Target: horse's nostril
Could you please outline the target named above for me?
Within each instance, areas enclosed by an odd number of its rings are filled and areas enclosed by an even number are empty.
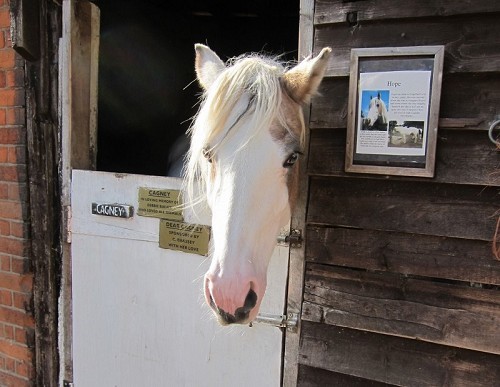
[[[257,295],[253,289],[250,289],[245,300],[244,307],[249,309],[250,310],[254,307],[255,307],[257,300]]]
[[[237,320],[238,316],[234,316],[230,314],[219,308],[217,308],[217,310],[219,314],[221,320],[224,325],[228,325],[234,323],[238,323],[239,321]]]
[[[240,323],[247,322],[250,312],[255,306],[257,302],[257,295],[251,288],[248,293],[243,306],[236,309],[234,315],[226,312],[222,308],[217,307],[212,297],[210,297],[210,304],[213,309],[217,311],[221,321],[224,324]]]
[[[236,320],[240,322],[246,321],[248,318],[251,310],[255,307],[257,300],[257,294],[252,290],[254,289],[250,289],[245,300],[244,306],[237,309],[236,308],[235,314]]]

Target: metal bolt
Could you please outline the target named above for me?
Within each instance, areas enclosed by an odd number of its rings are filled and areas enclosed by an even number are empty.
[[[358,24],[357,17],[357,12],[349,12],[348,14],[347,12],[346,20],[350,27],[354,26]]]

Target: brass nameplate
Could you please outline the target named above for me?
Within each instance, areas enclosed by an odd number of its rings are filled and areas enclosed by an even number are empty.
[[[208,248],[210,236],[210,228],[209,226],[178,222],[167,220],[160,220],[159,245],[162,248],[186,252],[206,256],[208,253]]]
[[[138,207],[137,214],[141,216],[155,217],[157,218],[174,220],[179,221],[183,221],[183,216],[181,207],[182,203],[181,193],[179,190],[159,189],[140,187],[138,197]]]

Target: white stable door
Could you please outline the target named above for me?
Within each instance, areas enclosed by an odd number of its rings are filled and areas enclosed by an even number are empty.
[[[283,337],[280,328],[262,325],[221,327],[214,319],[202,295],[203,276],[209,265],[207,257],[159,248],[159,219],[135,215],[128,220],[91,214],[91,203],[114,203],[130,205],[137,211],[139,187],[167,189],[179,189],[180,179],[76,170],[72,174],[72,208],[71,229],[73,328],[73,382],[76,387],[205,386],[209,387],[240,386],[280,386]],[[283,314],[288,261],[288,247],[277,247],[271,261],[267,293],[260,312],[271,314]],[[186,220],[201,223],[189,214],[185,214]]]

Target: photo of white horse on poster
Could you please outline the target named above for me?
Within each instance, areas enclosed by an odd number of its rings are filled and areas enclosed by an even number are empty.
[[[389,90],[380,91],[368,90],[364,90],[362,93],[362,100],[361,115],[362,119],[361,126],[361,130],[368,130],[387,131],[389,119],[388,118]]]
[[[424,121],[406,121],[399,125],[396,121],[389,121],[389,141],[388,146],[391,147],[422,148],[423,144],[423,137]]]

